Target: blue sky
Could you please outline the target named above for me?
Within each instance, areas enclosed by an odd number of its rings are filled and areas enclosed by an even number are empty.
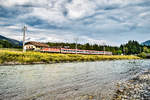
[[[78,38],[78,42],[83,43],[88,43],[86,42],[92,43],[112,45],[119,45],[125,43],[129,40],[136,40],[142,42],[150,39],[150,0],[0,0],[0,30],[1,30],[0,34],[5,36],[19,40],[22,40],[22,28],[25,24],[28,28],[26,41],[33,41],[48,42],[46,41],[55,42],[74,42],[76,38]]]

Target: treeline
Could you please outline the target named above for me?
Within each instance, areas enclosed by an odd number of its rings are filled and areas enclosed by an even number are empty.
[[[115,46],[117,47],[113,46],[115,47],[106,45],[104,46],[98,45],[96,44],[92,45],[88,43],[84,44],[77,44],[77,48],[83,50],[92,50],[103,51],[103,50],[107,51],[111,51],[115,53],[115,54],[119,51],[119,47]],[[68,48],[75,49],[76,45],[75,43],[54,43],[48,42],[47,44],[51,47],[59,47]]]
[[[150,48],[145,46],[140,45],[137,41],[131,40],[129,41],[127,42],[129,43],[124,44],[119,47],[115,46],[101,45],[95,44],[93,45],[88,43],[84,44],[78,44],[78,49],[89,50],[105,51],[103,50],[107,51],[110,51],[114,54],[120,55],[122,54],[126,55],[137,54],[143,53],[141,52],[145,51],[144,48]],[[75,48],[76,44],[74,43],[54,43],[48,42],[47,44],[51,47],[59,47],[59,46],[63,47],[67,47],[73,49]]]
[[[6,40],[0,40],[0,48],[22,48],[22,46],[15,45]]]
[[[125,44],[120,46],[120,50],[123,51],[121,52],[128,55],[133,54],[138,54],[142,52],[143,52],[143,46],[138,43],[139,42],[132,40],[134,41],[129,40],[131,41],[127,41],[129,42]]]

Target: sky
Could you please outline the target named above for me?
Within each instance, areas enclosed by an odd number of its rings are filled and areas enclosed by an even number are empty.
[[[19,40],[22,41],[22,29],[24,25],[27,27],[26,37],[26,41],[53,42],[75,42],[75,40],[78,40],[78,43],[85,43],[98,44],[102,45],[104,44],[109,45],[118,46],[125,43],[129,40],[136,40],[140,42],[140,43],[150,39],[150,0],[0,0],[0,35]]]

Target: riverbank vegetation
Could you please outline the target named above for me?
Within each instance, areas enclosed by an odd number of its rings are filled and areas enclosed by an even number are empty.
[[[131,40],[129,41],[125,44],[123,44],[119,46],[110,46],[105,44],[105,45],[92,44],[88,43],[82,44],[78,44],[78,49],[85,50],[90,50],[103,51],[105,48],[105,51],[109,51],[113,53],[113,55],[119,55],[123,54],[126,55],[137,54],[135,55],[142,53],[143,55],[143,51],[145,53],[150,53],[150,46],[145,46],[140,44],[136,41],[132,40],[134,41]],[[47,44],[51,47],[61,47],[65,48],[65,47],[69,48],[74,49],[76,44],[74,43],[68,43],[60,42],[58,43],[48,42],[45,44]],[[21,45],[17,45],[13,44],[6,40],[0,40],[0,48],[15,48],[19,49],[20,48],[21,50],[22,46]]]
[[[96,44],[88,44],[90,43],[82,44],[78,44],[78,49],[88,50],[92,50],[103,51],[105,48],[105,51],[109,51],[113,53],[113,55],[138,55],[139,57],[146,58],[150,58],[150,46],[145,46],[140,44],[136,41],[133,40],[132,42],[131,40],[129,41],[125,44],[123,44],[117,47],[117,46],[100,45]],[[72,49],[76,48],[75,47],[75,43],[54,43],[48,42],[47,44],[51,47],[68,47]],[[12,44],[5,40],[0,40],[0,48],[16,48],[17,51],[22,49],[22,47],[21,46],[17,46]]]
[[[150,46],[148,46],[141,44],[134,40],[131,40],[129,41],[125,44],[123,44],[119,46],[110,46],[106,44],[100,44],[102,45],[96,44],[92,44],[88,43],[82,44],[78,44],[78,49],[85,50],[90,50],[103,51],[103,50],[112,52],[114,56],[115,55],[119,55],[123,54],[125,55],[129,55],[133,54],[134,55],[141,54],[141,55],[145,53],[150,53]],[[57,43],[52,42],[48,42],[45,44],[47,44],[51,47],[64,47],[62,48],[66,47],[69,48],[74,49],[76,45],[76,43],[72,43],[56,42]],[[19,49],[19,48],[21,49],[22,48],[21,43],[17,45],[10,42],[6,40],[0,40],[0,48],[15,48]]]
[[[18,45],[12,43],[6,40],[0,40],[0,48],[18,48],[16,49],[22,48],[22,46],[18,44]]]
[[[82,61],[94,61],[107,60],[111,60],[128,59],[140,59],[139,57],[135,56],[128,55],[128,56],[123,55],[125,56],[117,55],[86,55],[76,54],[78,55],[74,54],[59,54],[49,53],[33,52],[29,51],[31,52],[26,52],[24,53],[18,50],[19,51],[15,50],[0,50],[0,64],[24,64],[41,63],[52,63],[65,62]]]

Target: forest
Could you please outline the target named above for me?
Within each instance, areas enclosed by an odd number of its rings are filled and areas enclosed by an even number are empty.
[[[6,40],[0,40],[0,48],[19,48],[17,49],[22,48],[22,46],[16,45]]]

